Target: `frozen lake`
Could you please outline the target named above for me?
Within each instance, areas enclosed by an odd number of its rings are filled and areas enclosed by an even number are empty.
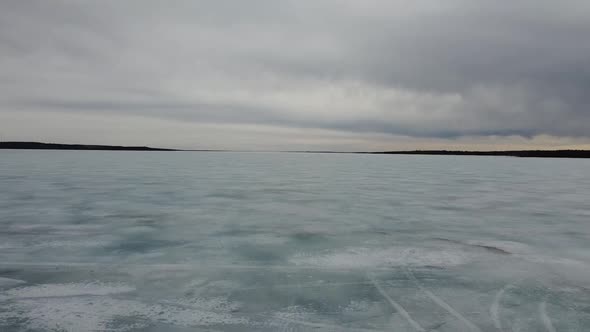
[[[0,151],[0,331],[499,331],[590,331],[590,160],[489,157],[255,153],[47,151]]]

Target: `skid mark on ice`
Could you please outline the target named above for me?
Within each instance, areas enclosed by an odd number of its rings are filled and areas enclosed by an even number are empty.
[[[393,300],[385,291],[377,281],[374,277],[368,274],[367,276],[377,290],[402,317],[417,331],[427,331],[419,325],[401,305]]]
[[[548,316],[546,306],[546,301],[544,301],[539,304],[539,314],[542,322],[545,328],[548,332],[556,332],[556,330],[553,325],[550,317]]]
[[[482,330],[462,315],[451,306],[429,290],[422,285],[416,278],[410,269],[406,268],[404,270],[409,279],[413,281],[419,289],[423,292],[434,302],[453,316],[469,327],[470,330],[478,332],[482,332]]]
[[[511,284],[507,284],[499,291],[498,291],[490,308],[490,312],[493,322],[494,326],[499,330],[503,330],[502,325],[500,318],[500,312],[499,314],[501,300],[505,292],[509,289],[515,287]]]

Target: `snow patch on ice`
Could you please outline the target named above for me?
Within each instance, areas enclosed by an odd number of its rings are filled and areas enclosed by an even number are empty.
[[[277,311],[273,313],[271,321],[271,325],[279,324],[283,324],[287,320],[301,320],[306,318],[310,314],[299,306],[289,306],[280,311]]]
[[[109,297],[66,297],[62,298],[46,298],[21,300],[4,308],[4,318],[26,319],[28,328],[34,330],[61,330],[77,332],[110,330],[108,331],[125,331],[148,326],[156,322],[160,323],[186,327],[190,326],[220,324],[235,324],[246,323],[245,319],[233,317],[227,313],[220,313],[160,304],[147,304],[131,300],[114,299]],[[117,323],[117,318],[126,318],[126,323]]]
[[[576,268],[586,270],[590,269],[590,266],[585,262],[579,260],[568,258],[564,258],[548,256],[537,255],[535,256],[523,256],[524,259],[530,262],[541,264],[556,265],[565,267],[570,268]]]
[[[359,312],[364,312],[369,311],[370,307],[369,303],[368,302],[364,300],[360,301],[355,300],[351,300],[349,304],[343,309],[343,312],[348,313],[348,312],[352,313]]]
[[[26,283],[25,281],[16,279],[6,278],[0,277],[0,287],[10,287]]]
[[[470,260],[470,256],[465,252],[454,250],[436,250],[420,248],[390,248],[382,249],[360,248],[347,248],[342,251],[317,254],[300,253],[291,257],[290,263],[301,266],[313,266],[331,268],[373,268],[399,266],[435,266],[439,267],[454,266],[462,264]]]
[[[48,284],[47,284],[16,288],[8,290],[0,296],[0,300],[5,299],[41,298],[48,297],[63,297],[89,295],[99,296],[113,294],[132,292],[135,288],[119,283],[109,283],[89,282],[87,283]]]
[[[108,245],[111,241],[101,240],[88,240],[72,241],[70,240],[66,241],[62,241],[54,240],[56,241],[51,241],[39,243],[34,245],[35,248],[71,248],[94,247],[102,247]]]
[[[91,331],[125,331],[149,326],[157,323],[187,327],[220,324],[247,324],[247,319],[233,316],[231,312],[238,309],[239,305],[222,298],[200,299],[188,299],[157,303],[146,303],[135,300],[114,298],[110,295],[131,292],[134,288],[120,284],[91,282],[90,283],[42,285],[16,288],[3,292],[0,301],[0,322],[16,321],[24,322],[26,328],[32,330],[53,330],[78,332]]]

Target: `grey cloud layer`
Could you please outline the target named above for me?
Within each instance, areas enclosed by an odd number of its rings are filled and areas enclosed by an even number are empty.
[[[459,0],[435,1],[364,0],[270,1],[15,1],[0,3],[0,111],[56,111],[127,114],[209,123],[258,124],[430,137],[449,137],[487,135],[521,135],[590,136],[590,2],[582,1],[519,0],[514,2]]]

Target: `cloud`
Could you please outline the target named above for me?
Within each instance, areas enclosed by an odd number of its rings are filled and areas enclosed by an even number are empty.
[[[590,30],[590,5],[585,1],[524,0],[509,4],[489,0],[409,1],[391,0],[245,1],[173,1],[85,2],[59,1],[4,1],[0,6],[0,113],[20,114],[46,112],[67,120],[82,114],[103,116],[149,118],[160,121],[183,121],[196,125],[259,126],[298,130],[336,131],[351,136],[370,135],[440,140],[498,136],[511,137],[590,137],[590,44],[584,42]]]
[[[102,114],[92,113],[51,112],[43,111],[35,112],[0,112],[0,122],[4,126],[0,139],[27,140],[54,142],[82,142],[90,144],[115,144],[142,145],[191,149],[228,149],[261,151],[276,150],[382,151],[387,150],[422,149],[446,149],[450,148],[468,150],[521,149],[568,149],[572,148],[590,149],[590,137],[561,137],[542,135],[529,137],[515,136],[465,136],[450,138],[424,137],[373,133],[369,132],[362,133],[339,130],[261,125],[210,123],[206,124],[192,121],[184,121],[129,115],[113,114],[106,116]]]

